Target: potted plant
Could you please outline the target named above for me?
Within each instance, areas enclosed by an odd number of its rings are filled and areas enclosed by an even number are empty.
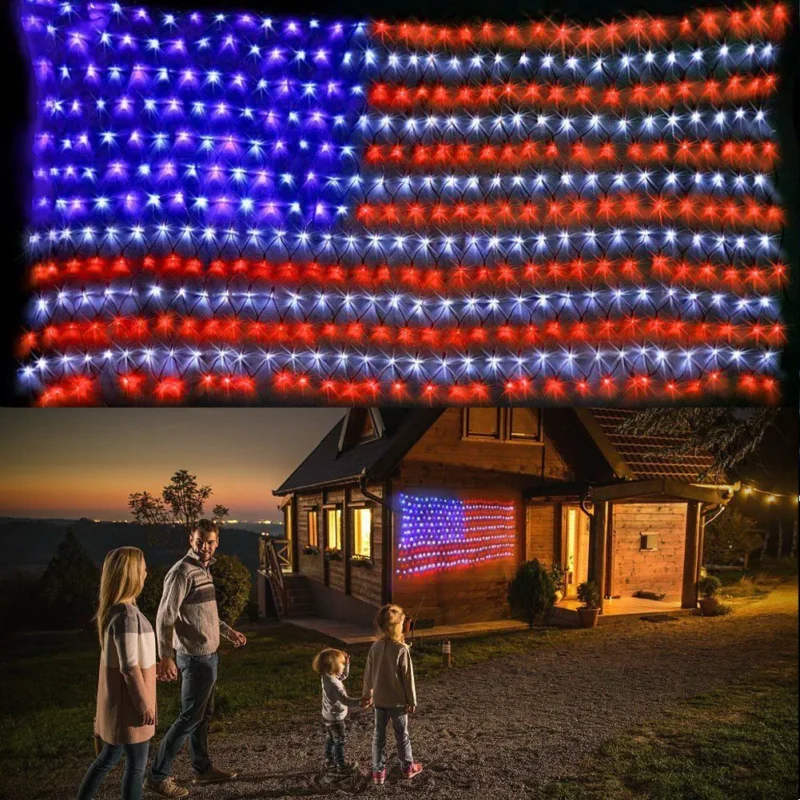
[[[577,589],[577,596],[579,600],[583,605],[577,609],[578,614],[581,627],[586,628],[591,628],[596,626],[599,613],[601,599],[599,585],[594,581],[587,581],[580,584]]]
[[[365,569],[371,569],[373,566],[373,561],[369,557],[358,555],[352,555],[350,558],[350,562],[353,566]]]
[[[554,604],[560,603],[563,599],[564,580],[565,574],[561,564],[553,563],[550,570],[550,575],[554,585],[555,595]]]
[[[547,616],[555,600],[555,590],[550,571],[536,559],[520,564],[515,576],[509,584],[508,589],[508,601],[514,616],[527,622],[530,628]]]
[[[316,547],[309,545],[303,546],[303,553],[306,555],[318,555],[320,550]]]
[[[719,602],[716,596],[721,586],[721,582],[716,576],[708,575],[699,580],[697,584],[697,589],[700,596],[699,603],[701,610],[703,616],[715,616]]]
[[[337,549],[326,549],[324,558],[330,561],[342,561],[342,554],[341,550]]]

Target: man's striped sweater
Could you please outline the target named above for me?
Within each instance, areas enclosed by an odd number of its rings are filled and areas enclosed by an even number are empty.
[[[174,658],[176,651],[190,655],[210,655],[218,650],[221,635],[229,638],[230,627],[219,619],[215,590],[209,567],[203,566],[193,551],[189,552],[170,569],[165,578],[162,596],[157,614],[156,624],[159,658],[169,657]]]

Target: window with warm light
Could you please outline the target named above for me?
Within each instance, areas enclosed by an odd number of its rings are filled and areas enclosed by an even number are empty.
[[[469,408],[465,410],[465,418],[464,433],[467,438],[492,439],[499,439],[501,430],[500,421],[500,409],[496,408]]]
[[[353,555],[357,557],[367,558],[371,558],[371,540],[372,510],[369,508],[354,509],[353,516]]]
[[[318,512],[316,510],[308,511],[307,521],[308,519],[308,547],[319,548],[318,516]]]
[[[326,548],[329,550],[334,550],[338,551],[342,549],[342,512],[340,508],[330,508],[326,510]]]

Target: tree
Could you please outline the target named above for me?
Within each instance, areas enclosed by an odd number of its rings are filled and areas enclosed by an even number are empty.
[[[137,522],[155,527],[169,525],[174,527],[180,526],[188,537],[196,524],[203,516],[205,503],[214,491],[209,485],[198,485],[197,478],[186,470],[178,470],[172,476],[169,483],[163,487],[160,496],[153,495],[146,491],[129,494],[128,508]],[[213,510],[214,519],[220,521],[229,515],[229,509],[221,505],[216,505]]]
[[[741,559],[746,569],[750,553],[761,544],[761,534],[756,529],[755,521],[744,516],[736,509],[727,509],[705,527],[703,562],[711,564],[725,564],[737,562]]]
[[[776,421],[778,410],[773,408],[732,409],[721,407],[661,407],[642,410],[630,415],[617,429],[618,433],[631,436],[676,436],[684,438],[672,447],[655,449],[652,455],[681,455],[705,452],[713,456],[713,465],[696,476],[697,479],[704,479],[710,476],[727,473],[758,449],[766,433]]]
[[[137,605],[143,614],[154,623],[162,594],[164,581],[167,571],[167,567],[163,565],[157,564],[158,565],[148,566],[148,572],[143,589],[137,600]]]
[[[60,544],[56,553],[48,565],[40,580],[40,596],[42,602],[45,626],[57,629],[72,628],[88,628],[97,606],[100,572],[74,534],[72,528],[68,528],[65,539]]]
[[[508,601],[514,616],[527,622],[531,628],[538,622],[543,620],[555,602],[555,586],[550,570],[544,567],[539,561],[534,559],[520,565],[508,588]]]

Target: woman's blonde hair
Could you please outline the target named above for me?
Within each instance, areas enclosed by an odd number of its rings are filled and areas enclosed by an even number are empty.
[[[108,553],[104,560],[100,583],[99,602],[96,620],[101,650],[103,646],[104,635],[109,623],[111,609],[116,603],[137,598],[143,588],[145,577],[145,565],[144,554],[139,548],[126,546],[114,549]]]
[[[321,675],[337,675],[341,671],[340,664],[344,664],[346,659],[343,651],[332,648],[326,648],[319,652],[314,658],[312,663],[312,667],[314,671]]]
[[[375,622],[378,628],[386,639],[401,643],[405,642],[403,631],[403,625],[405,613],[401,606],[393,604],[387,604],[380,608],[377,614]]]

